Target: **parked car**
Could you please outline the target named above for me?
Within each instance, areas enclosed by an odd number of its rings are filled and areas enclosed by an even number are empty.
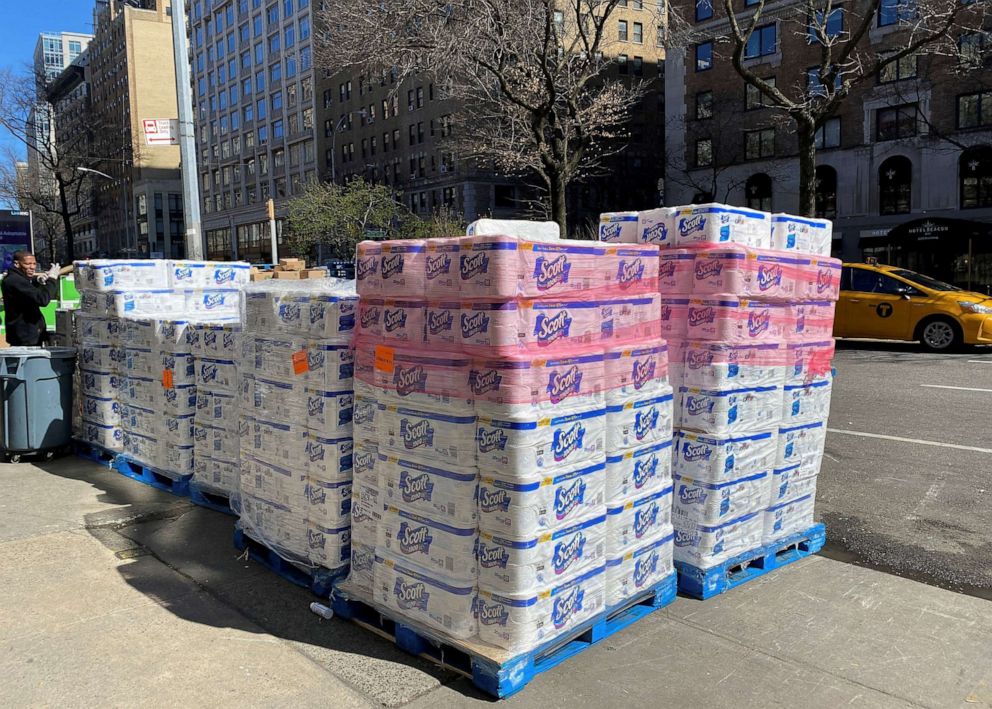
[[[932,351],[948,351],[962,344],[992,344],[992,297],[967,291],[910,270],[869,261],[865,263],[848,263],[843,266],[840,297],[837,308],[834,330],[835,337],[887,339],[921,342],[923,346]]]

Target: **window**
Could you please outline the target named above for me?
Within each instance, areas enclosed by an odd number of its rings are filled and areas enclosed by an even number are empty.
[[[281,63],[278,62],[270,66],[269,73],[270,84],[280,81],[282,77],[282,72]]]
[[[745,106],[746,110],[753,110],[771,105],[770,100],[766,98],[758,88],[750,84],[746,84]],[[776,87],[776,82],[775,77],[768,77],[763,80],[772,87]]]
[[[301,71],[305,71],[311,67],[312,63],[312,53],[311,48],[308,46],[302,48],[299,53],[300,61],[300,67]]]
[[[915,103],[877,110],[876,121],[876,139],[880,141],[908,138],[917,135],[917,107]]]
[[[639,56],[635,56],[633,59],[633,72],[634,76],[643,76],[643,57]]]
[[[270,27],[271,28],[278,24],[279,18],[278,4],[274,4],[268,8],[267,13],[267,22]]]
[[[992,148],[985,146],[979,146],[963,151],[959,161],[960,201],[962,209],[970,209],[988,207],[992,207]]]
[[[418,87],[416,90],[416,106],[418,109],[424,107],[424,91],[423,87]]]
[[[622,75],[627,75],[629,72],[629,68],[628,55],[624,54],[620,54],[618,57],[618,73]]]
[[[839,148],[841,144],[841,119],[837,117],[827,119],[823,125],[817,129],[815,136],[815,147],[819,149]]]
[[[277,91],[272,94],[271,99],[271,107],[273,111],[281,110],[283,106],[282,91]]]
[[[634,22],[632,26],[633,32],[633,42],[639,44],[643,43],[643,24],[639,22]]]
[[[256,112],[257,117],[260,121],[266,119],[266,103],[265,99],[259,99],[256,105],[257,113]]]
[[[284,0],[284,7],[283,14],[285,18],[289,18],[293,12],[293,0]]]
[[[240,42],[245,43],[250,42],[250,31],[248,23],[243,23],[239,28],[239,38]]]
[[[308,39],[310,36],[310,21],[308,17],[302,17],[299,22],[299,37],[301,41]]]
[[[296,33],[295,28],[291,25],[284,30],[283,45],[287,50],[295,45],[295,39]]]
[[[277,149],[272,151],[272,163],[274,169],[278,169],[284,167],[285,163],[285,151],[282,149]]]
[[[758,130],[750,131],[745,132],[745,158],[749,160],[775,157],[775,128],[768,128]]]
[[[713,157],[712,140],[708,138],[696,140],[695,149],[696,150],[695,161],[696,167],[705,167],[713,165]]]
[[[775,54],[777,50],[777,25],[773,23],[756,28],[748,40],[745,50],[745,58],[753,58]]]
[[[628,22],[625,20],[618,20],[618,39],[621,41],[628,41]]]
[[[963,34],[959,37],[958,44],[958,60],[960,65],[966,70],[972,70],[980,68],[986,63],[986,54],[988,50],[989,39],[987,33],[977,32]]]
[[[958,96],[957,101],[957,125],[959,129],[967,129],[988,126],[992,125],[992,91],[975,93]]]
[[[265,88],[265,77],[264,72],[258,72],[255,76],[255,88],[256,92],[264,92]]]
[[[697,120],[712,118],[713,114],[713,96],[712,91],[704,91],[696,94],[695,105],[695,114]]]
[[[760,173],[750,176],[745,184],[746,202],[746,207],[768,212],[772,212],[772,179],[766,174]]]
[[[270,36],[268,42],[268,50],[270,54],[275,54],[279,52],[281,47],[280,46],[281,42],[279,33]]]
[[[816,167],[815,174],[815,216],[819,218],[834,219],[837,215],[836,203],[837,195],[837,174],[835,168],[824,165]]]
[[[879,83],[889,83],[917,77],[917,61],[918,55],[914,53],[902,57],[885,65],[881,70],[879,76]]]
[[[254,17],[252,22],[253,28],[253,36],[257,38],[263,34],[264,30],[264,26],[261,15],[259,15]]]
[[[820,96],[827,97],[827,91],[824,84],[820,80],[820,67],[814,67],[807,70],[806,76],[807,78],[807,87],[808,95],[812,97]],[[842,80],[838,73],[834,78],[834,91],[840,91]]]
[[[844,13],[843,8],[835,8],[828,14],[824,21],[824,11],[820,10],[816,11],[810,21],[808,29],[808,41],[811,43],[819,43],[822,35],[829,39],[834,39],[841,35],[843,31],[844,19]]]
[[[879,215],[886,215],[905,214],[911,212],[912,172],[912,162],[904,156],[894,156],[883,162],[879,169]]]
[[[246,124],[252,122],[253,118],[253,106],[249,104],[243,108],[243,122]]]
[[[878,12],[878,27],[887,26],[911,20],[915,15],[915,4],[914,0],[881,0]]]
[[[286,70],[285,74],[287,79],[294,78],[297,72],[297,62],[296,57],[288,57],[286,60]]]
[[[868,269],[846,267],[843,272],[842,277],[845,288],[857,292],[896,295],[920,293],[910,286],[894,278]]]
[[[658,25],[656,28],[656,46],[661,47],[665,46],[666,34],[666,29],[664,25]]]
[[[709,19],[713,16],[713,0],[696,0],[695,9],[695,18],[697,22]]]
[[[277,120],[272,123],[272,133],[274,139],[282,139],[284,136],[284,128],[282,120]]]
[[[699,72],[711,69],[713,66],[713,41],[709,41],[700,43],[695,46],[695,61],[696,71]]]

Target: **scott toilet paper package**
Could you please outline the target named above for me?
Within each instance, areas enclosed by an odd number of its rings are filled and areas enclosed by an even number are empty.
[[[810,474],[804,471],[800,465],[796,464],[790,467],[777,469],[773,471],[770,501],[771,507],[802,497],[815,494],[817,479],[816,473]]]
[[[705,390],[681,387],[681,424],[684,428],[707,433],[726,435],[767,430],[775,427],[782,419],[782,388],[772,386],[722,391],[718,390]]]
[[[382,251],[382,243],[370,241],[363,241],[356,246],[356,259],[355,263],[356,285],[358,295],[364,298],[371,296],[382,295],[382,282],[380,272],[380,266]]]
[[[687,387],[707,389],[733,389],[783,385],[785,378],[785,355],[780,345],[773,343],[759,344],[744,344],[701,341],[689,341],[686,346],[685,365],[683,381]]]
[[[501,220],[491,219],[480,219],[469,224],[466,230],[466,236],[506,235],[528,240],[546,242],[559,240],[560,236],[560,226],[553,221]]]
[[[771,224],[769,215],[759,211],[719,204],[699,204],[678,209],[673,218],[676,245],[681,246],[704,244],[723,244],[730,243],[768,249],[771,245]]]
[[[671,441],[673,426],[673,394],[666,384],[660,394],[651,398],[630,400],[624,403],[608,406],[606,410],[606,443],[608,451],[618,451],[647,446],[664,441]]]
[[[812,526],[814,519],[814,498],[812,494],[803,497],[774,505],[764,512],[763,529],[763,542],[769,544],[795,533],[802,532]]]
[[[788,214],[781,213],[772,215],[771,219],[772,237],[772,248],[822,256],[830,256],[832,245],[832,223],[828,220],[796,217]]]
[[[623,347],[608,349],[605,354],[604,368],[607,405],[615,405],[637,398],[645,399],[663,393],[667,386],[669,366],[668,345],[660,339],[653,344],[639,348]]]
[[[606,581],[608,592],[608,601],[611,607],[621,606],[627,601],[650,589],[674,573],[673,559],[674,539],[674,531],[670,524],[658,537],[641,546],[610,557],[606,562]]]
[[[818,472],[824,449],[826,433],[826,426],[824,420],[811,423],[789,426],[784,426],[779,429],[776,467],[789,467],[793,465],[800,464],[807,470]]]
[[[606,500],[613,502],[646,496],[652,491],[661,489],[672,484],[672,440],[666,440],[644,448],[624,451],[608,455],[606,463]]]
[[[702,569],[710,568],[741,554],[758,549],[763,544],[764,524],[764,511],[754,512],[717,525],[700,524],[685,518],[678,511],[672,516],[675,529],[675,540],[674,559]]]
[[[779,343],[783,341],[791,315],[790,307],[786,304],[724,296],[719,299],[693,299],[688,302],[686,338],[692,340],[703,340],[723,342],[762,343]]]
[[[605,454],[605,409],[598,409],[551,418],[522,405],[514,416],[501,419],[478,417],[476,438],[478,467],[485,472],[499,472],[503,474],[526,475],[532,471],[546,469],[558,470],[568,466],[578,466],[583,463],[601,462]]]
[[[77,289],[104,292],[119,290],[152,289],[164,289],[170,286],[168,275],[167,262],[160,260],[97,260],[75,261],[77,284]]]
[[[475,554],[478,538],[477,528],[473,525],[469,527],[456,527],[392,506],[385,506],[378,527],[377,549],[382,549],[409,565],[426,569],[441,578],[470,580],[474,583],[478,573],[477,562]]]
[[[467,355],[448,353],[433,353],[405,348],[395,348],[383,345],[373,346],[364,345],[360,342],[356,350],[355,374],[356,379],[375,388],[377,399],[382,402],[405,406],[419,410],[439,411],[453,415],[472,415],[474,411],[474,402],[466,388],[472,359]]]
[[[382,250],[379,270],[382,283],[382,292],[393,297],[425,298],[426,292],[426,243],[422,240],[395,240],[382,243]]]
[[[675,472],[687,478],[717,483],[725,482],[746,477],[771,470],[776,464],[779,440],[774,430],[748,434],[724,436],[682,430],[676,435],[674,465]]]
[[[695,268],[696,251],[692,249],[669,249],[661,251],[659,263],[659,289],[662,296],[668,298],[683,295],[688,297],[693,291]]]
[[[639,239],[638,227],[639,219],[639,212],[614,212],[601,214],[599,228],[599,240],[603,242],[638,243]]]
[[[519,411],[521,406],[529,406],[536,410],[546,411],[550,414],[603,408],[606,384],[604,355],[599,352],[580,356],[544,359],[523,355],[488,359],[478,358],[473,360],[468,379],[468,385],[475,400],[475,411],[499,419],[503,413]],[[652,360],[642,365],[643,371],[638,370],[638,382],[643,388],[654,382],[649,377]],[[622,354],[619,350],[615,356],[620,359]],[[624,376],[630,377],[629,371],[624,371]],[[618,363],[617,370],[624,367]],[[634,366],[626,363],[631,370]]]
[[[784,387],[782,418],[782,425],[786,427],[826,420],[829,414],[832,385],[832,380],[823,380],[804,386],[796,386],[792,385]]]
[[[660,490],[619,504],[609,503],[607,510],[608,555],[613,557],[629,549],[636,548],[661,535],[671,523],[672,501],[672,485]]]
[[[476,600],[476,585],[474,581],[454,581],[382,555],[377,551],[374,562],[373,581],[374,600],[402,616],[410,619],[457,639],[468,639],[475,635],[478,627],[475,614]]]
[[[169,275],[169,286],[175,289],[187,290],[192,289],[237,289],[249,283],[250,277],[250,264],[243,262],[169,261],[165,264]]]
[[[474,468],[476,460],[475,416],[456,416],[389,405],[380,409],[377,430],[381,450],[438,465],[459,469]]]
[[[672,229],[672,223],[675,209],[667,207],[664,207],[638,212],[637,239],[640,243],[653,244],[666,248],[674,245],[675,235]]]
[[[674,507],[679,510],[680,518],[711,526],[719,524],[765,508],[769,503],[771,482],[770,473],[766,471],[743,478],[718,483],[695,480],[675,474]]]
[[[401,507],[421,516],[425,516],[451,526],[462,528],[473,527],[478,523],[477,501],[478,477],[474,470],[470,472],[446,470],[390,456],[378,454],[378,479],[385,504]],[[355,469],[360,468],[359,456],[365,454],[364,450],[355,449]]]
[[[787,301],[802,297],[804,278],[810,267],[810,261],[797,256],[737,245],[697,251],[694,265],[693,294],[702,297],[713,297],[726,294],[776,301]]]

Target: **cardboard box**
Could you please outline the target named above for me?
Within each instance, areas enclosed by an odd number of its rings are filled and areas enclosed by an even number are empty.
[[[272,279],[274,275],[272,271],[268,271],[254,270],[250,275],[250,279],[252,282],[263,281]]]
[[[301,259],[291,258],[279,259],[278,270],[283,271],[303,271],[306,267],[305,261]]]
[[[298,270],[291,271],[289,270],[274,271],[274,278],[281,280],[300,280],[305,278],[304,271]]]
[[[327,269],[323,268],[314,268],[312,269],[308,269],[303,271],[304,276],[302,277],[309,279],[320,279],[328,277],[328,273]]]

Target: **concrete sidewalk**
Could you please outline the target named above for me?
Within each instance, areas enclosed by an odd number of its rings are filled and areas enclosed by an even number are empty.
[[[41,465],[0,465],[0,678],[0,705],[412,706],[429,707],[489,704],[467,680],[396,650],[391,644],[341,620],[323,621],[308,611],[311,596],[251,562],[240,560],[231,543],[233,518],[202,509],[97,466],[71,458]],[[992,706],[992,603],[819,557],[812,557],[707,602],[683,599],[541,677],[506,703],[519,706],[559,706],[804,707]]]

